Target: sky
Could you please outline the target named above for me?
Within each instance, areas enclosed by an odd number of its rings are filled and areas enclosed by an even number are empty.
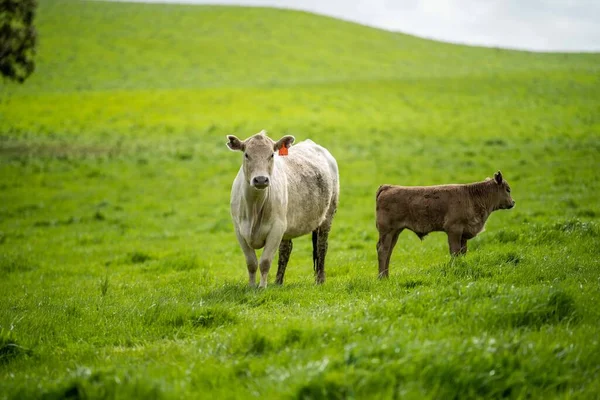
[[[147,2],[211,4],[266,6],[303,10],[356,22],[366,25],[416,35],[422,37],[456,43],[537,51],[600,51],[600,0],[278,0],[133,0]]]

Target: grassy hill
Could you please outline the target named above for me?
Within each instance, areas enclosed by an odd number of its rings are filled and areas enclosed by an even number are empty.
[[[63,397],[192,398],[212,396],[227,398],[357,398],[594,397],[599,390],[600,354],[596,328],[600,322],[599,251],[600,54],[544,54],[450,45],[301,12],[261,8],[114,3],[44,0],[38,11],[39,49],[36,73],[23,85],[0,82],[0,398]],[[225,134],[247,137],[265,128],[274,139],[291,132],[298,141],[309,138],[329,148],[341,167],[341,202],[332,230],[324,286],[313,285],[310,238],[296,239],[284,286],[260,291],[246,288],[247,274],[229,216],[229,189],[242,159],[225,147]],[[517,208],[493,214],[466,257],[451,260],[444,234],[433,234],[421,243],[411,232],[402,234],[392,258],[390,280],[377,281],[374,193],[381,183],[418,185],[480,181],[500,169],[511,184]]]

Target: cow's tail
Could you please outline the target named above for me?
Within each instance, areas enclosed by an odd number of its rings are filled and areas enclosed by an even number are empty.
[[[317,229],[312,232],[313,256],[313,268],[315,273],[317,272],[317,268],[318,248],[318,229]]]

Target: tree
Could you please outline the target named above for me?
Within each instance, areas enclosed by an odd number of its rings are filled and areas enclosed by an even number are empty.
[[[33,23],[37,2],[36,0],[0,0],[0,74],[6,78],[21,83],[31,75],[35,68],[34,59],[36,43],[36,33]]]

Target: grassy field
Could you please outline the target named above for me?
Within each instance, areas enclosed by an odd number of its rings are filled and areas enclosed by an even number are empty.
[[[329,398],[597,398],[600,387],[600,54],[542,54],[442,44],[301,12],[256,8],[160,5],[40,0],[38,69],[24,85],[0,84],[0,398]],[[338,160],[341,176],[340,207],[331,232],[325,285],[314,286],[310,237],[296,239],[284,286],[261,290],[246,288],[247,273],[229,215],[229,191],[242,158],[225,147],[227,133],[247,137],[265,128],[273,138],[292,133],[298,141],[309,138],[327,147]],[[516,209],[495,212],[464,258],[450,259],[445,234],[434,233],[422,242],[411,232],[403,232],[392,258],[389,280],[377,281],[374,193],[381,183],[413,185],[474,182],[491,175],[499,169],[511,185]]]

